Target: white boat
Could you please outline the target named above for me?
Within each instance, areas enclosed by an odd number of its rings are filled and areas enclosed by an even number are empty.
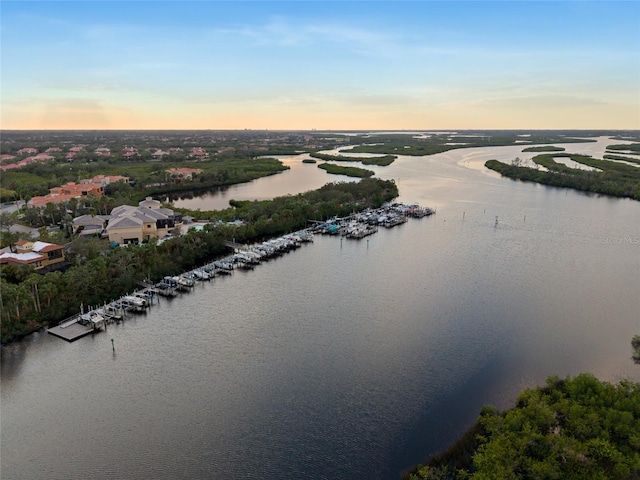
[[[123,306],[129,310],[137,312],[141,312],[145,311],[146,307],[146,303],[144,299],[138,297],[133,295],[128,295],[121,298],[120,302]]]

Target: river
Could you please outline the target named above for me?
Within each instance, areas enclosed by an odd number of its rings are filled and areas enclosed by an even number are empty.
[[[317,236],[314,243],[247,271],[199,285],[192,292],[167,301],[104,332],[69,343],[42,332],[2,349],[1,406],[1,475],[3,479],[166,478],[224,478],[395,479],[401,471],[446,447],[472,424],[484,403],[509,408],[520,390],[543,383],[547,376],[591,372],[602,380],[640,379],[640,367],[632,363],[630,339],[640,332],[640,203],[504,179],[482,166],[485,160],[523,158],[522,146],[456,150],[421,158],[402,156],[388,167],[371,167],[380,177],[398,181],[402,200],[437,208],[436,215],[386,230],[359,241]],[[287,172],[251,183],[283,182],[292,171],[319,172],[313,165],[299,164]],[[570,153],[598,152],[598,144],[565,144]],[[297,190],[300,182],[280,185],[280,193]]]

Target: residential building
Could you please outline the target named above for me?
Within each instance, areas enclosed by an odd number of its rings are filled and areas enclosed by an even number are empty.
[[[175,213],[170,209],[162,208],[161,202],[148,197],[139,203],[138,207],[124,205],[114,208],[111,213],[106,229],[110,242],[120,244],[137,244],[152,238],[163,239],[173,227],[179,226],[182,222],[181,214]]]
[[[69,200],[72,198],[81,198],[90,195],[100,196],[104,195],[104,185],[95,183],[77,184],[74,182],[69,182],[64,185],[51,188],[49,194],[44,196],[37,196],[32,198],[27,205],[33,207],[45,206],[48,203],[61,203]]]
[[[28,265],[32,267],[36,270],[49,269],[54,269],[65,261],[64,246],[38,241],[25,241],[23,240],[16,243],[16,252],[7,252],[0,255],[0,264],[23,265]]]
[[[79,183],[82,184],[97,184],[105,186],[113,183],[121,181],[125,182],[129,182],[129,177],[117,175],[103,175],[101,174],[89,179],[81,179]]]
[[[165,170],[170,174],[172,179],[179,179],[192,180],[193,176],[202,173],[203,171],[202,169],[184,168],[172,168]]]

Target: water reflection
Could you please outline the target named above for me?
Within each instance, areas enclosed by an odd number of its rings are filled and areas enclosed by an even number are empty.
[[[70,344],[43,333],[2,349],[2,470],[7,478],[85,478],[90,470],[97,477],[134,478],[397,478],[399,472],[435,453],[468,428],[484,403],[507,408],[521,389],[541,383],[551,374],[562,376],[588,371],[605,380],[625,378],[640,381],[640,373],[631,360],[630,339],[638,331],[640,255],[637,244],[623,239],[639,237],[640,204],[629,200],[586,196],[574,191],[507,180],[474,168],[486,158],[509,159],[521,153],[516,147],[448,152],[427,158],[401,157],[388,167],[374,167],[379,176],[398,180],[402,199],[438,208],[435,216],[380,231],[366,242],[318,236],[314,243],[246,272],[199,285],[190,292],[101,333]]]
[[[194,210],[221,210],[229,207],[229,200],[267,200],[285,194],[297,194],[317,189],[327,183],[334,182],[351,182],[358,181],[358,179],[341,175],[331,175],[321,169],[317,168],[317,164],[302,163],[302,160],[310,158],[308,154],[272,156],[291,168],[271,176],[258,179],[246,183],[222,187],[212,191],[198,194],[194,193],[192,197],[178,195],[178,199],[173,199],[173,206],[181,208],[186,208]]]

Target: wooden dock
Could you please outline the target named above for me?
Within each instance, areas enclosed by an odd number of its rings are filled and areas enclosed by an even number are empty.
[[[47,332],[53,335],[68,341],[71,342],[94,332],[94,327],[91,325],[84,325],[79,322],[80,318],[78,317],[51,328],[47,329]]]

